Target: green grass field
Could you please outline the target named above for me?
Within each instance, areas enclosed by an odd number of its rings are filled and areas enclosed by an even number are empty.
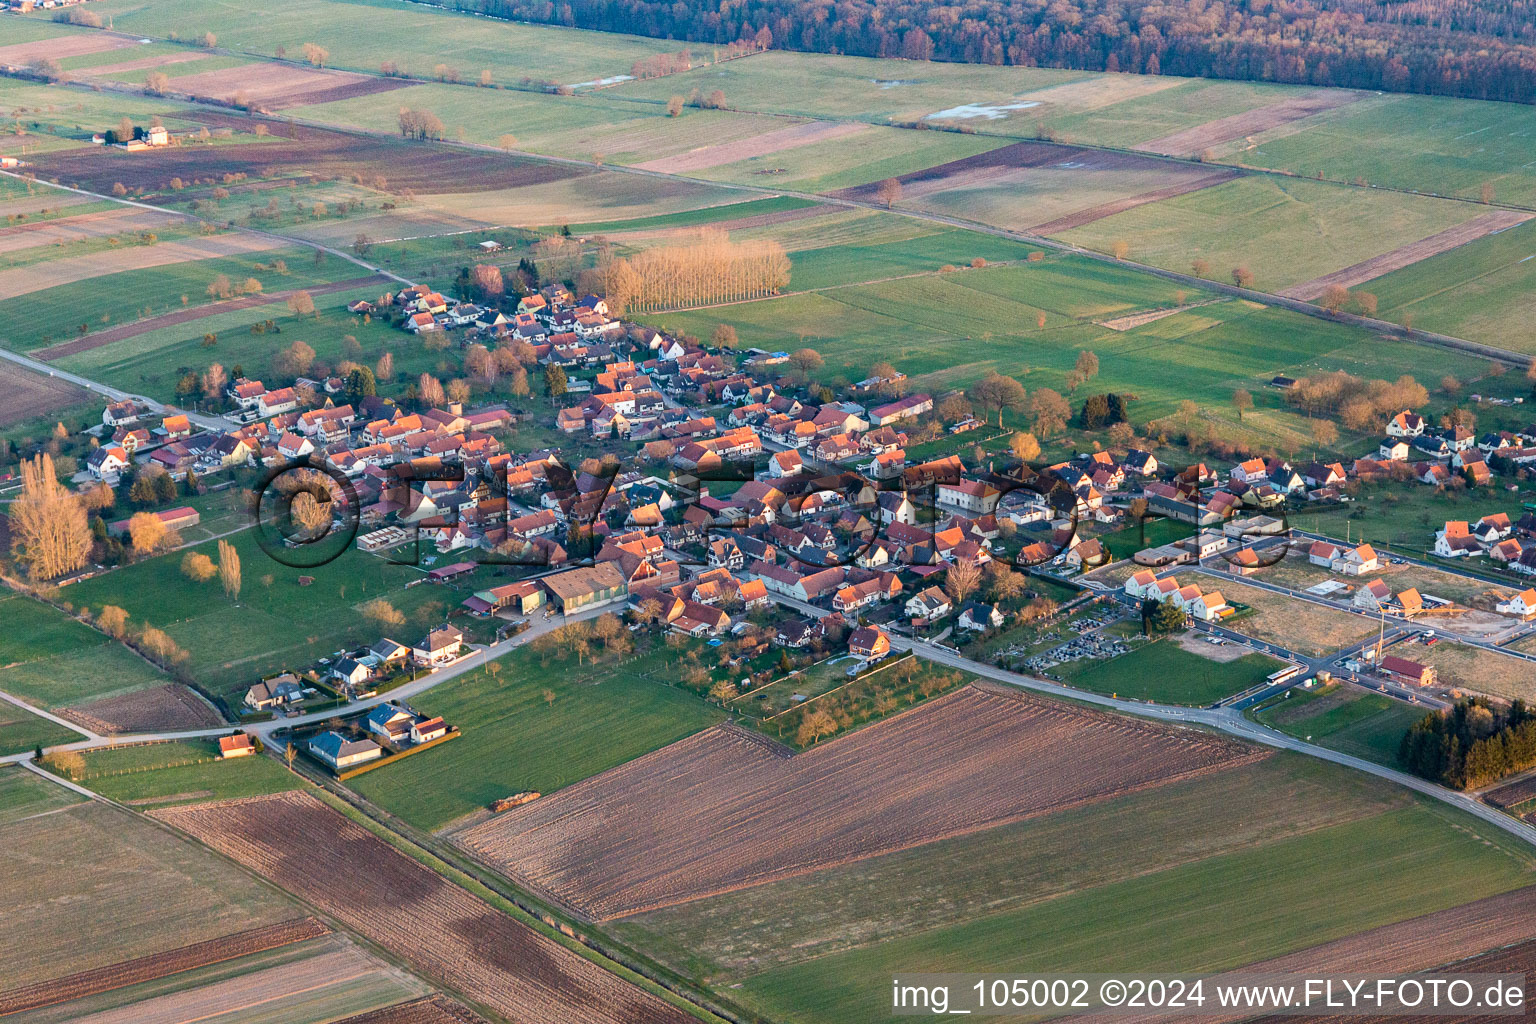
[[[1063,678],[1072,685],[1098,693],[1112,693],[1124,698],[1142,699],[1165,703],[1203,706],[1263,682],[1267,676],[1281,667],[1281,663],[1265,655],[1250,654],[1229,662],[1219,662],[1184,649],[1173,639],[1163,639],[1109,660],[1080,660],[1062,668]]]
[[[862,120],[878,123],[917,121],[929,114],[962,104],[1006,102],[1021,94],[1094,77],[1090,73],[1055,69],[931,63],[774,51],[662,79],[625,83],[612,90],[612,95],[662,105],[671,95],[720,89],[734,109]],[[1012,112],[1012,118],[1033,126],[1032,110]],[[978,121],[977,125],[991,131],[1004,122]]]
[[[1233,268],[1246,265],[1253,272],[1255,288],[1274,291],[1357,263],[1449,228],[1483,212],[1475,205],[1382,191],[1369,191],[1326,182],[1253,176],[1242,178],[1119,213],[1065,233],[1063,240],[1108,253],[1119,240],[1128,243],[1130,260],[1187,273],[1196,257],[1208,260],[1212,275],[1225,280]]]
[[[1096,323],[1132,312],[1201,301],[1206,295],[1182,293],[1174,284],[1117,266],[1073,256],[1052,256],[1040,262],[824,290],[717,308],[641,315],[641,321],[706,338],[720,322],[735,326],[742,345],[788,350],[811,346],[827,360],[820,378],[829,383],[861,379],[873,363],[888,359],[912,378],[912,387],[935,392],[968,385],[993,370],[1019,378],[1029,392],[1046,386],[1068,395],[1067,378],[1080,350],[1091,349],[1100,359],[1100,374],[1082,393],[1113,391],[1137,395],[1130,414],[1138,424],[1174,413],[1183,399],[1196,401],[1203,421],[1223,436],[1299,454],[1313,449],[1309,423],[1265,384],[1277,373],[1299,376],[1338,369],[1388,381],[1408,372],[1430,382],[1447,372],[1474,377],[1486,369],[1484,362],[1458,353],[1364,335],[1355,328],[1241,301],[1224,300],[1196,307],[1126,331],[1111,330]],[[801,255],[802,265],[824,274],[857,272],[858,246]],[[1240,421],[1229,400],[1237,387],[1249,390],[1256,404]],[[878,246],[882,254],[911,252],[921,241]],[[1368,436],[1343,437],[1337,450],[1352,453]],[[1087,444],[1090,439],[1070,434],[1061,443]]]
[[[487,90],[433,83],[412,86],[383,95],[366,96],[298,108],[297,115],[339,126],[388,133],[397,130],[397,114],[401,105],[433,111],[455,134],[462,125],[466,142],[500,147],[503,135],[513,135],[518,151],[588,160],[600,152],[605,163],[634,164],[682,153],[699,147],[739,141],[794,123],[778,117],[734,111],[688,108],[681,117],[667,117],[663,106],[616,101],[606,92],[563,97],[544,93]]]
[[[72,791],[43,779],[17,764],[0,767],[0,825],[81,803],[84,798]]]
[[[381,322],[367,324],[345,312],[346,303],[358,298],[376,299],[385,289],[381,286],[345,290],[315,298],[317,314],[296,318],[283,301],[219,313],[152,330],[56,360],[60,368],[139,393],[173,402],[177,382],[188,367],[201,369],[216,361],[228,369],[238,366],[256,380],[268,372],[275,355],[296,340],[303,340],[315,350],[318,358],[334,365],[342,356],[342,341],[349,334],[364,346],[364,361],[372,366],[385,351],[393,352],[398,379],[434,369],[441,356],[407,341],[408,335]],[[281,332],[252,333],[251,326],[272,319]],[[206,332],[217,336],[214,348],[203,345]]]
[[[521,648],[499,661],[503,671],[494,676],[480,669],[424,693],[414,704],[426,714],[439,715],[462,731],[459,739],[359,777],[350,783],[359,793],[418,827],[434,830],[501,797],[525,791],[550,792],[620,764],[705,728],[722,717],[720,711],[686,690],[664,682],[675,654],[659,644],[656,650],[621,664],[579,665],[567,655],[544,664],[529,649]],[[549,704],[546,689],[555,696]]]
[[[240,555],[244,582],[238,605],[224,597],[217,580],[194,585],[179,572],[183,551],[145,560],[70,587],[72,600],[97,612],[107,603],[126,609],[133,625],[149,624],[165,629],[190,656],[188,666],[194,677],[221,693],[239,693],[262,676],[286,668],[299,668],[344,646],[374,642],[382,630],[356,612],[357,605],[382,596],[406,616],[406,625],[399,629],[401,642],[411,642],[481,585],[489,569],[456,584],[403,589],[407,582],[421,577],[420,569],[394,564],[351,548],[322,568],[299,570],[274,562],[258,546],[251,530],[226,537]],[[218,559],[215,543],[205,543],[192,549]],[[314,583],[300,587],[299,575],[313,575]]]
[[[1427,710],[1378,693],[1338,684],[1319,691],[1291,690],[1289,699],[1275,700],[1253,716],[1258,721],[1293,736],[1333,749],[1392,767],[1398,767],[1397,754],[1402,737],[1411,726],[1427,714]]]
[[[219,761],[217,742],[210,740],[191,740],[107,749],[86,754],[82,784],[112,799],[135,805],[161,805],[194,800],[229,799],[273,793],[306,786],[305,782],[272,758],[258,755]]]
[[[314,42],[330,50],[330,66],[377,72],[382,61],[393,60],[409,73],[428,77],[439,62],[457,67],[465,81],[477,81],[481,69],[490,69],[498,82],[514,87],[536,67],[539,77],[570,85],[628,72],[635,59],[679,49],[679,43],[477,19],[398,0],[310,0],[302,4],[268,2],[210,7],[198,0],[106,0],[92,9],[104,18],[110,17],[118,31],[167,38],[174,34],[188,40],[208,31],[216,33],[220,47],[269,58],[281,44],[297,58],[303,42]]]
[[[1337,181],[1363,177],[1368,183],[1473,199],[1479,198],[1484,182],[1493,184],[1495,201],[1529,207],[1536,206],[1536,169],[1530,161],[1530,136],[1536,125],[1536,111],[1527,105],[1388,93],[1320,114],[1260,136],[1256,148],[1235,144],[1222,151],[1220,158],[1310,176],[1319,172]]]
[[[172,682],[165,673],[112,639],[47,604],[20,594],[0,598],[0,618],[20,628],[7,631],[7,639],[0,642],[0,690],[50,710]],[[10,705],[0,706],[0,716],[21,711]],[[60,727],[38,720],[38,727],[52,732]]]
[[[1401,323],[1411,317],[1414,328],[1447,334],[1500,347],[1536,354],[1536,343],[1529,329],[1524,305],[1536,284],[1536,220],[1524,223],[1389,273],[1363,286],[1379,296],[1381,315]]]
[[[22,986],[304,915],[296,905],[236,867],[153,823],[101,802],[90,802],[39,818],[0,825],[0,840],[7,852],[7,870],[0,873],[0,894],[13,915],[10,939],[0,951],[0,973],[10,986]],[[82,934],[91,934],[91,942],[79,941]]]
[[[270,292],[368,276],[366,270],[326,253],[318,264],[313,259],[313,249],[279,248],[269,251],[194,260],[141,269],[127,270],[39,290],[0,302],[0,314],[6,326],[0,329],[0,346],[26,351],[77,338],[81,324],[92,331],[213,301],[206,289],[220,273],[227,276],[235,285],[253,276]],[[257,263],[271,267],[275,260],[285,260],[290,270],[286,275],[258,268]],[[36,272],[46,275],[46,263]]]
[[[868,1021],[881,1012],[891,975],[904,972],[1214,971],[1237,966],[1530,884],[1533,865],[1530,853],[1488,826],[1426,802],[1173,866],[1136,877],[1093,886],[1043,902],[865,946],[750,977],[733,994],[751,1008],[782,1021]]]

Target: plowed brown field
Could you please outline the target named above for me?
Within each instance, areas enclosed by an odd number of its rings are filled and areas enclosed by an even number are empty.
[[[742,140],[702,147],[683,153],[634,165],[641,169],[684,174],[836,139],[859,134],[872,130],[870,126],[860,124],[831,122],[809,122],[776,129]]]
[[[98,733],[105,734],[210,728],[222,724],[222,720],[213,708],[182,684],[176,683],[142,690],[61,710],[60,714],[77,722]]]
[[[596,919],[618,917],[854,861],[1148,787],[1265,756],[1251,748],[1196,732],[1170,729],[1025,696],[1017,691],[973,685],[794,757],[782,758],[730,731],[716,727],[465,831],[457,841],[497,869]]]
[[[525,926],[393,848],[362,827],[305,793],[289,794],[165,809],[151,812],[314,905],[359,934],[384,948],[421,975],[438,981],[507,1018],[553,1024],[696,1024],[696,1018],[606,971],[567,948]]]
[[[171,81],[169,89],[179,94],[223,100],[242,94],[258,108],[272,110],[344,99],[392,90],[410,84],[407,80],[385,78],[332,70],[313,69],[281,64],[253,62],[242,66],[181,76]]]
[[[423,194],[480,192],[555,181],[593,173],[584,169],[525,160],[505,154],[416,144],[394,139],[359,136],[317,127],[265,120],[270,136],[266,141],[224,146],[177,146],[131,153],[111,147],[86,147],[37,154],[29,159],[39,176],[85,187],[104,194],[118,181],[130,189],[167,190],[173,177],[191,180],[222,177],[226,173],[242,173],[256,179],[300,171],[323,176],[382,176],[389,190],[409,189]],[[200,110],[185,113],[186,119],[248,133],[254,126],[252,118]]]
[[[330,929],[314,918],[304,918],[251,930],[84,972],[6,992],[0,993],[0,1016],[60,1003],[143,982],[328,934]]]
[[[0,428],[41,416],[56,410],[82,402],[91,396],[89,392],[63,380],[44,376],[10,363],[0,363]]]

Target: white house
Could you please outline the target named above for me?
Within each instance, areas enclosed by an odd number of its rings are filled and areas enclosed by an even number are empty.
[[[1536,588],[1530,588],[1496,605],[1497,611],[1504,614],[1514,615],[1523,619],[1530,619],[1536,616]]]
[[[371,740],[349,740],[334,731],[327,731],[315,737],[308,745],[311,754],[334,771],[339,773],[357,765],[379,758],[383,754],[380,745]]]
[[[1423,417],[1408,410],[1404,410],[1392,418],[1386,426],[1386,433],[1389,437],[1398,438],[1411,438],[1421,436],[1425,429],[1426,423]]]

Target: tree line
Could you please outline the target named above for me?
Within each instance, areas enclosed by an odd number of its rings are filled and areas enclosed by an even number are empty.
[[[1412,773],[1459,790],[1480,788],[1506,776],[1536,766],[1536,715],[1522,700],[1516,700],[1505,709],[1482,697],[1460,700],[1449,711],[1432,713],[1412,726],[1402,739],[1399,752],[1401,764]]]
[[[614,314],[739,301],[776,294],[789,284],[791,262],[780,244],[771,240],[732,242],[724,231],[704,230],[682,242],[646,249],[626,259],[614,258],[603,266],[601,276],[608,306]]]
[[[1531,103],[1536,96],[1536,0],[1426,0],[1388,5],[1371,0],[1306,0],[1294,4],[1181,2],[1085,0],[1072,4],[1021,3],[1016,0],[972,0],[939,6],[912,0],[848,0],[833,7],[804,0],[763,0],[749,5],[705,3],[701,0],[455,0],[456,7],[496,17],[715,44],[740,43],[822,53],[1281,82]]]

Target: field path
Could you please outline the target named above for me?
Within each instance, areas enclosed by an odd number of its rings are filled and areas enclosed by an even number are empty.
[[[1179,157],[1193,157],[1210,147],[1229,141],[1260,133],[1282,125],[1355,102],[1365,97],[1368,93],[1337,89],[1318,89],[1298,96],[1294,96],[1241,113],[1221,118],[1136,145],[1132,149]]]
[[[32,352],[32,357],[47,362],[104,346],[128,338],[162,328],[236,310],[257,307],[283,301],[298,291],[306,291],[313,297],[375,285],[386,287],[394,282],[378,274],[362,277],[305,288],[298,288],[238,297],[198,306],[193,306],[118,326]]]
[[[1536,213],[1512,210],[1498,210],[1479,215],[1459,225],[1359,263],[1295,285],[1278,292],[1281,296],[1297,299],[1310,299],[1318,297],[1331,285],[1337,284],[1349,288],[1521,223],[1536,217]]]

